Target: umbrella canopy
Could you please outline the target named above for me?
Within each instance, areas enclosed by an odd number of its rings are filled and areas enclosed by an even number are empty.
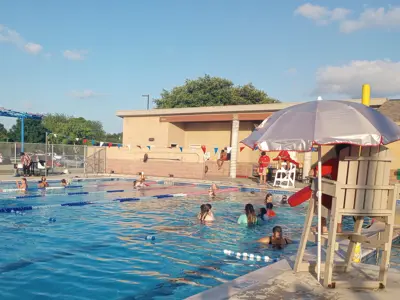
[[[267,151],[281,150],[304,151],[310,151],[313,145],[325,145],[343,143],[364,146],[374,146],[386,144],[400,140],[400,127],[390,119],[374,109],[359,103],[344,101],[330,101],[313,101],[300,104],[287,108],[275,113],[265,120],[259,127],[254,130],[252,134],[241,142],[247,146],[253,149],[257,146],[260,150]]]

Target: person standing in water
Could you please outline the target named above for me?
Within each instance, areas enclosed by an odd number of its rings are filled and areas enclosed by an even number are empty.
[[[201,222],[214,221],[215,219],[212,212],[211,211],[211,205],[207,204],[202,204],[200,207],[200,213],[198,214],[198,218]]]
[[[216,193],[215,193],[218,189],[217,185],[214,183],[210,186],[209,191],[209,196],[211,197],[215,197],[216,195]]]
[[[254,208],[252,204],[246,204],[245,209],[245,214],[242,214],[238,219],[238,224],[256,225],[258,222],[257,216],[255,212]]]
[[[28,189],[28,183],[26,179],[27,178],[22,178],[22,180],[20,181],[16,181],[16,185],[18,189],[25,191]]]
[[[282,227],[280,226],[274,226],[272,230],[272,235],[270,236],[264,237],[258,240],[259,243],[261,243],[273,245],[284,245],[291,244],[292,242],[290,239],[286,238],[283,237],[282,231]]]

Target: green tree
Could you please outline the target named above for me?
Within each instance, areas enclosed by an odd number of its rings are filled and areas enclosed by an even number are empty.
[[[118,143],[122,143],[122,133],[112,133],[114,134],[109,133],[105,135],[104,140],[105,142]]]
[[[243,86],[235,86],[232,81],[222,78],[207,75],[194,80],[186,80],[184,85],[173,88],[171,91],[163,90],[161,94],[161,98],[155,100],[156,108],[173,108],[194,107],[213,106],[236,105],[258,104],[275,103],[279,102],[279,101],[270,97],[263,91],[257,89],[250,83]]]
[[[41,121],[42,120],[24,119],[24,139],[26,143],[44,143],[46,138],[46,130]],[[8,134],[10,140],[16,142],[21,142],[21,120],[17,119],[16,125],[13,125]]]
[[[67,116],[63,114],[52,114],[46,116],[43,120],[44,125],[48,131],[53,133],[58,136],[50,135],[50,142],[55,143],[72,144],[76,143],[77,144],[81,143],[83,138],[92,139],[98,141],[104,138],[105,134],[103,127],[101,122],[95,121],[87,120],[81,117],[77,118]],[[75,141],[78,137],[80,141]]]
[[[0,141],[8,141],[9,139],[8,132],[7,130],[1,122],[0,125]]]

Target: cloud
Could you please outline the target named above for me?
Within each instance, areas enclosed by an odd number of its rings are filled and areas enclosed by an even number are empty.
[[[352,97],[360,97],[362,85],[366,83],[371,84],[371,93],[376,97],[390,97],[400,95],[400,61],[395,62],[390,60],[386,60],[364,61],[356,60],[341,66],[326,66],[319,69],[316,74],[316,87],[312,94],[315,96],[318,95],[331,94],[344,95]]]
[[[43,49],[43,47],[39,44],[30,42],[26,42],[24,38],[16,31],[7,27],[7,26],[0,24],[0,43],[5,43],[13,45],[26,52],[30,54],[35,54],[33,55],[40,53]]]
[[[297,73],[297,69],[295,68],[290,68],[286,70],[285,73],[285,74],[290,75],[296,75]]]
[[[306,18],[315,21],[319,25],[326,25],[334,21],[344,20],[351,12],[350,10],[343,8],[338,8],[330,9],[324,6],[314,5],[310,3],[305,4],[300,6],[295,10],[294,14],[302,16]]]
[[[85,59],[88,52],[87,50],[65,50],[63,53],[63,55],[66,59],[78,61],[76,60],[83,60]]]
[[[69,96],[74,98],[81,99],[95,98],[96,97],[106,96],[106,94],[100,93],[98,93],[92,90],[86,89],[88,90],[78,91],[73,91],[69,93]]]
[[[27,43],[24,47],[25,51],[31,54],[37,54],[41,52],[43,48],[40,44],[31,43]]]
[[[340,25],[340,30],[345,33],[350,33],[364,29],[373,28],[391,29],[395,29],[400,28],[400,7],[389,7],[387,10],[383,7],[373,9],[375,8],[367,8],[361,13],[357,19],[351,20],[344,20]]]

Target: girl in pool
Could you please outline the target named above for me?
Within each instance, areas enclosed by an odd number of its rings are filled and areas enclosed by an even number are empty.
[[[270,207],[272,204],[271,210],[273,207],[273,198],[271,193],[268,193],[265,198],[264,202],[266,206],[267,210],[268,208],[267,206],[270,202]]]
[[[238,222],[238,224],[241,224],[254,225],[258,224],[258,220],[253,206],[252,204],[246,204],[245,209],[245,214],[243,214],[239,217]]]
[[[213,221],[215,220],[213,214],[210,210],[211,209],[211,205],[203,204],[200,207],[200,212],[198,215],[198,219],[202,222]]]
[[[66,187],[68,184],[66,180],[64,179],[62,179],[61,182],[61,186]]]
[[[22,178],[21,181],[16,181],[16,184],[17,188],[23,191],[26,191],[28,188],[28,184],[26,178]]]

